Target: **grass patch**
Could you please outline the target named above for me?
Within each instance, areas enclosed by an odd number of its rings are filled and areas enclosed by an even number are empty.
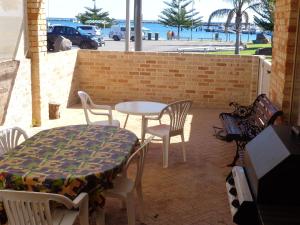
[[[240,51],[240,55],[254,55],[256,50],[260,48],[266,48],[271,47],[271,44],[252,44],[250,43],[246,45],[247,47],[247,49],[243,50]],[[206,54],[226,55],[234,55],[234,51],[221,51],[219,52],[210,52]]]
[[[271,47],[271,43],[267,44],[255,44],[249,43],[245,45],[248,47],[246,48],[253,48],[257,49],[260,48],[264,48]]]

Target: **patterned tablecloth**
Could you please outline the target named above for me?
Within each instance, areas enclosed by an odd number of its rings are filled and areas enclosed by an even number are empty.
[[[119,128],[107,126],[97,126],[75,125],[45,130],[40,132],[28,139],[14,150],[0,157],[0,188],[49,192],[62,194],[72,199],[82,192],[92,192],[96,186],[98,190],[111,187],[111,182],[114,176],[121,171],[122,167],[138,142],[136,135],[129,131]]]

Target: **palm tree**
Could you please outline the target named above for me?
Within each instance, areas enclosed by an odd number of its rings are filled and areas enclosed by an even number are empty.
[[[186,9],[189,5],[193,3],[193,0],[173,0],[170,2],[164,1],[164,2],[168,7],[161,12],[162,15],[159,16],[159,22],[164,25],[167,26],[176,27],[177,29],[177,35],[179,40],[180,38],[180,32],[182,28],[192,28],[197,27],[201,25],[201,18],[203,17],[196,17],[199,13],[194,11],[196,10],[193,8],[189,10]]]
[[[247,25],[249,21],[249,16],[247,11],[250,9],[254,9],[260,6],[260,2],[256,0],[229,0],[233,3],[233,8],[229,9],[225,8],[226,9],[219,9],[211,13],[211,14],[208,21],[208,25],[210,24],[212,19],[215,17],[222,17],[227,16],[227,20],[225,24],[225,29],[227,30],[229,25],[234,17],[235,17],[235,25],[236,37],[235,50],[235,54],[239,54],[240,52],[239,48],[240,42],[240,37],[242,25],[243,17]]]
[[[268,31],[273,31],[274,29],[274,18],[275,4],[275,0],[261,0],[262,2],[261,6],[259,8],[255,8],[254,10],[259,16],[260,17],[254,16],[254,20],[255,24],[263,29],[263,30]]]

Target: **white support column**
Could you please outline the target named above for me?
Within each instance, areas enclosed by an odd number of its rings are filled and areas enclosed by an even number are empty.
[[[130,47],[130,35],[131,31],[130,22],[130,0],[126,0],[126,26],[125,43],[125,51],[129,51]]]

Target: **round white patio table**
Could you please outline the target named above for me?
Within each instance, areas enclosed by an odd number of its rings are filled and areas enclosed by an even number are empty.
[[[145,116],[155,116],[159,114],[167,105],[163,103],[147,101],[130,101],[126,102],[122,102],[115,105],[115,110],[122,113],[127,114],[126,119],[124,125],[124,129],[126,126],[129,115],[135,115],[142,116],[141,134],[141,138],[142,138],[147,125],[145,123]]]

